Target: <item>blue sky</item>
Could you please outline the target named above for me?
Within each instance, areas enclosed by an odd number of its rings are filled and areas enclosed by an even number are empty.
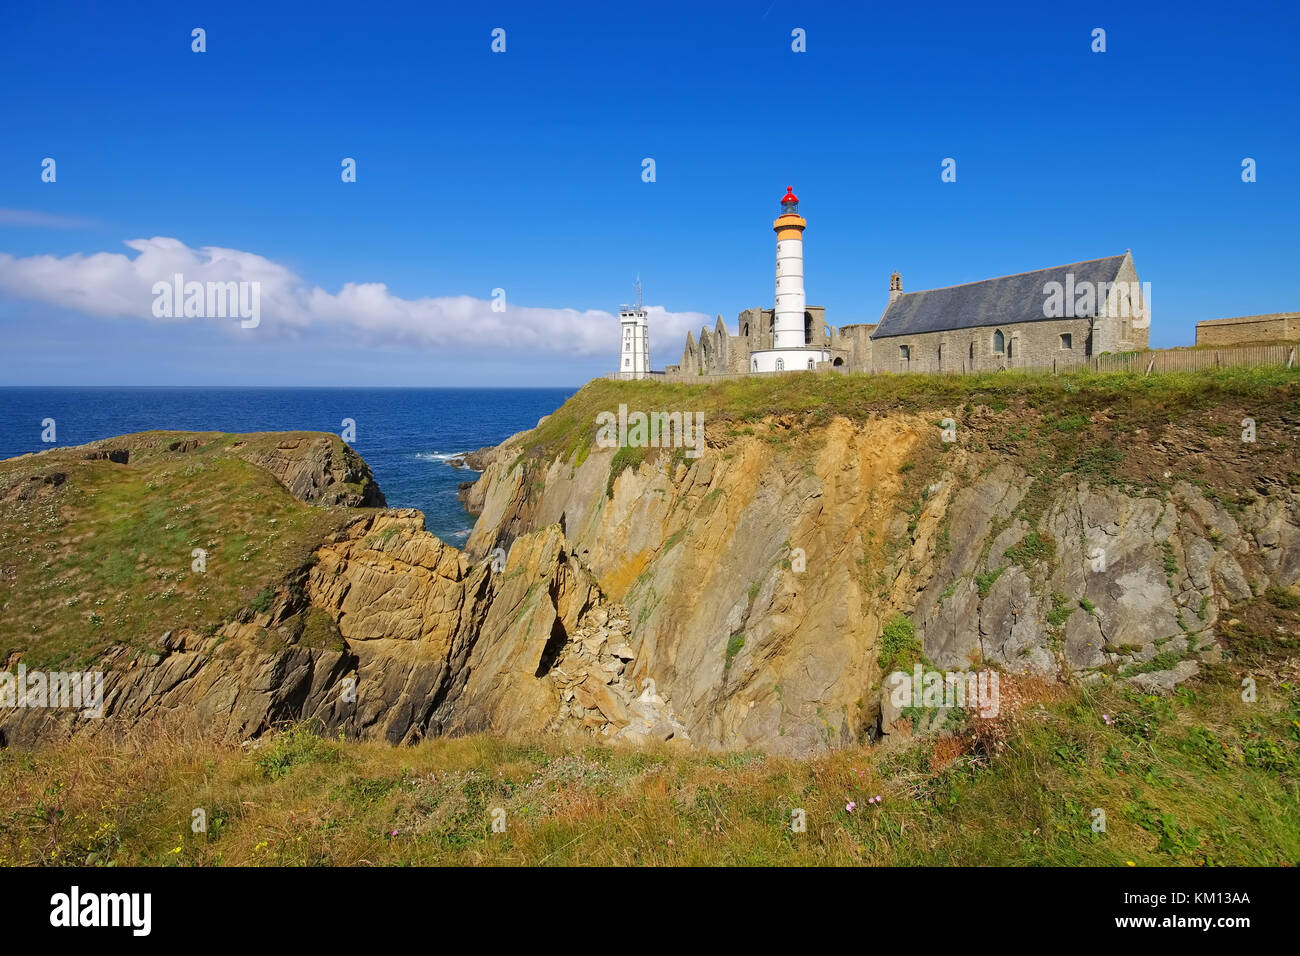
[[[0,320],[5,341],[0,384],[576,385],[615,366],[618,309],[640,273],[652,312],[653,365],[678,361],[686,327],[773,301],[775,206],[789,184],[803,200],[807,296],[835,326],[878,319],[893,268],[913,291],[1133,250],[1141,279],[1152,282],[1154,345],[1190,344],[1198,319],[1297,309],[1300,60],[1292,51],[1300,19],[1295,3],[1142,5],[1130,3],[810,4],[763,0],[752,3],[519,5],[184,3],[10,5],[0,45]],[[151,316],[149,285],[181,260],[208,269],[207,246],[240,275],[264,277],[263,323],[254,330],[220,319],[161,321]],[[340,182],[342,158],[357,159],[357,183]],[[957,183],[939,181],[944,157],[957,159]],[[206,29],[207,53],[191,52],[191,28]],[[1258,182],[1241,182],[1242,158],[1257,160]],[[42,158],[57,160],[57,182],[41,182]],[[1107,30],[1105,54],[1089,50],[1094,27]],[[506,29],[506,53],[491,53],[491,30]],[[807,53],[791,51],[792,29],[806,30]],[[161,238],[148,257],[125,241]],[[505,289],[506,312],[489,310],[495,288]],[[656,182],[642,182],[643,158],[655,159]]]

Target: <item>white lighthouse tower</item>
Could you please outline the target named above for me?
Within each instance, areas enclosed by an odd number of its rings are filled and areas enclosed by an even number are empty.
[[[813,369],[818,361],[829,361],[829,351],[807,347],[802,235],[807,223],[798,213],[798,199],[790,186],[781,202],[781,213],[772,225],[777,237],[776,282],[772,349],[751,351],[751,371],[792,371]]]
[[[778,237],[777,244],[774,330],[773,344],[775,349],[800,348],[804,346],[804,327],[805,301],[802,234],[806,226],[806,220],[798,215],[798,200],[789,186],[786,195],[782,200],[782,214],[773,224]]]
[[[642,304],[642,291],[639,275],[636,282],[637,296],[636,308],[623,306],[619,312],[622,330],[621,347],[618,374],[619,379],[645,379],[649,373],[648,314]]]

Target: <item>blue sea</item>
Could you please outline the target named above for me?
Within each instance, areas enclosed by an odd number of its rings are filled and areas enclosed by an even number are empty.
[[[450,456],[500,442],[513,433],[530,428],[562,404],[576,389],[546,388],[504,389],[109,387],[82,388],[0,387],[0,459],[52,447],[41,441],[43,419],[54,418],[59,446],[70,446],[127,433],[158,429],[209,430],[232,432],[307,430],[341,433],[343,418],[354,419],[356,434],[351,444],[370,466],[390,506],[418,508],[425,513],[427,529],[452,544],[462,544],[474,522],[456,498],[458,483],[476,478],[476,473],[447,465]]]

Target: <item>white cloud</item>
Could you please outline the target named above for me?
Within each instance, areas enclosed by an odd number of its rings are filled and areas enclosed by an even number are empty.
[[[311,329],[356,334],[359,345],[394,345],[475,350],[498,349],[580,355],[617,354],[620,327],[615,314],[603,311],[530,307],[512,302],[506,289],[506,311],[494,313],[491,300],[460,296],[403,299],[392,294],[384,283],[346,283],[336,294],[308,284],[286,267],[253,253],[215,247],[191,248],[175,238],[159,237],[124,242],[137,256],[103,252],[86,255],[13,257],[0,252],[0,294],[65,308],[96,317],[160,323],[216,322],[233,334],[297,335]],[[152,307],[154,282],[170,282],[177,272],[187,281],[255,281],[260,283],[261,326],[243,331],[236,320],[154,317]],[[652,348],[659,361],[675,362],[687,330],[713,324],[704,313],[672,313],[649,306]]]

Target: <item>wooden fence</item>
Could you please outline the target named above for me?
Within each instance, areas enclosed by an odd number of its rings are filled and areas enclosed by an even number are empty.
[[[1296,346],[1283,344],[1239,347],[1155,350],[1093,357],[1087,364],[1093,371],[1104,372],[1128,371],[1137,373],[1187,371],[1229,367],[1245,367],[1275,365],[1294,367],[1296,359]]]

